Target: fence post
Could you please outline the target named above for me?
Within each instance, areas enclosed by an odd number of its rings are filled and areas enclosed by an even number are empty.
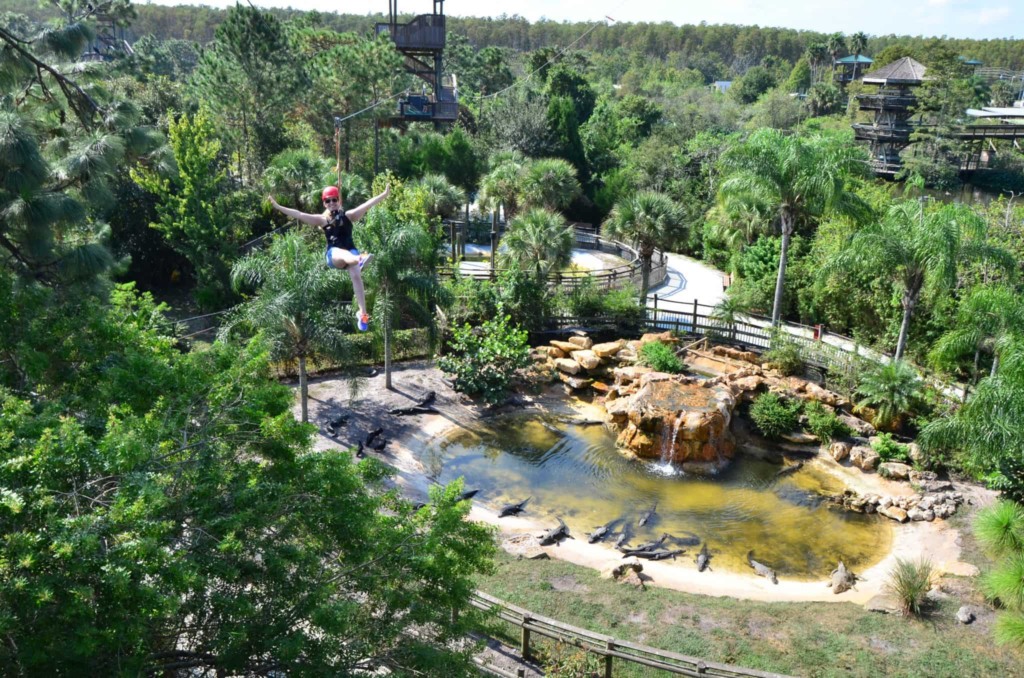
[[[449,221],[449,235],[451,247],[451,255],[453,267],[457,269],[458,267],[458,255],[456,231],[456,221]]]
[[[606,649],[610,652],[604,658],[604,678],[612,678],[613,657],[610,653],[613,648],[613,642],[609,639],[606,643]]]
[[[698,332],[697,325],[698,302],[695,298],[693,302],[692,323],[692,329],[695,336]]]
[[[530,657],[529,653],[530,631],[527,626],[531,618],[528,615],[524,615],[523,618],[521,630],[521,655],[524,660]]]
[[[491,280],[494,280],[496,276],[495,272],[498,243],[497,222],[498,218],[497,211],[492,211],[490,241],[491,252],[490,265],[490,274]]]

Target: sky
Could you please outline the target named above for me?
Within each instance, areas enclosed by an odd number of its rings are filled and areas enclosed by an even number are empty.
[[[804,0],[445,0],[444,11],[449,16],[484,16],[519,15],[533,22],[542,18],[556,21],[593,22],[656,22],[758,25],[850,34],[861,30],[870,36],[896,34],[986,39],[1014,37],[1024,39],[1024,3],[1020,0],[860,0],[837,2]],[[251,4],[262,7],[291,7],[297,9],[356,14],[387,13],[389,3],[384,0],[250,0]],[[135,0],[135,4],[231,6],[235,0]],[[417,14],[433,12],[433,0],[402,0],[397,6],[401,13]]]

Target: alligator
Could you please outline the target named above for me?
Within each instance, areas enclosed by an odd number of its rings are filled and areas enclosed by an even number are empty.
[[[480,490],[478,488],[473,490],[468,490],[463,492],[457,497],[456,501],[464,501],[472,499]]]
[[[757,575],[762,576],[770,580],[774,584],[778,584],[777,574],[769,567],[753,559],[753,551],[749,551],[747,555],[748,564],[752,567]]]
[[[663,549],[659,550],[646,551],[633,554],[637,557],[652,560],[664,560],[670,558],[674,559],[679,555],[685,553],[685,550],[681,549],[673,550],[666,550]]]
[[[589,543],[595,543],[603,540],[610,535],[613,527],[623,519],[618,518],[611,521],[602,526],[595,528],[595,530],[587,535]]]
[[[804,461],[799,461],[795,463],[787,466],[786,466],[781,469],[776,473],[776,477],[780,477],[786,475],[794,473],[803,467]]]
[[[839,594],[856,587],[854,586],[858,578],[856,575],[846,568],[842,561],[839,561],[837,568],[830,573],[831,582],[827,585],[832,588],[834,594]]]
[[[558,518],[559,525],[546,531],[539,539],[539,543],[543,546],[557,544],[562,538],[572,538],[566,525],[561,518]]]
[[[624,526],[615,543],[615,548],[621,548],[630,541],[633,535],[630,524],[628,522],[623,525]]]
[[[706,569],[710,569],[710,562],[711,556],[708,550],[706,542],[705,542],[702,547],[696,558],[696,561],[698,572],[702,572]]]
[[[527,503],[532,497],[528,497],[527,499],[517,503],[504,505],[500,510],[498,514],[499,518],[513,515],[517,515],[523,512]]]
[[[654,516],[656,514],[657,502],[655,502],[651,509],[645,512],[641,517],[638,522],[638,526],[643,526],[647,524]]]

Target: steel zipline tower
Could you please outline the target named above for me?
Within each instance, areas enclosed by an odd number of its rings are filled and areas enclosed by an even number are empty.
[[[444,76],[442,69],[443,54],[446,43],[446,28],[443,10],[444,0],[433,0],[433,13],[415,16],[409,23],[398,23],[397,0],[389,0],[388,22],[376,24],[376,35],[387,33],[405,59],[405,68],[407,72],[419,78],[425,83],[420,94],[411,94],[399,100],[397,118],[407,120],[419,120],[439,122],[454,122],[458,116],[458,104],[455,78]],[[431,86],[429,93],[425,85]]]

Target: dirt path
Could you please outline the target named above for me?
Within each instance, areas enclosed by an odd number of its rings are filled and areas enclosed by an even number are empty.
[[[310,421],[321,425],[321,433],[315,444],[316,449],[347,448],[364,439],[369,431],[382,426],[389,443],[382,454],[373,454],[396,469],[396,481],[410,499],[425,500],[431,480],[415,454],[434,438],[455,428],[471,429],[484,417],[492,415],[451,390],[440,371],[424,360],[398,365],[393,374],[394,390],[385,389],[383,374],[358,378],[325,377],[310,383]],[[888,574],[898,558],[915,560],[929,557],[938,576],[945,573],[970,576],[978,573],[975,567],[960,560],[959,532],[943,520],[895,525],[892,552],[867,571],[856,573],[862,577],[855,589],[835,596],[824,582],[780,580],[778,586],[752,574],[707,571],[699,574],[689,555],[672,562],[644,562],[644,573],[651,576],[654,585],[692,593],[766,601],[820,601],[864,603],[884,590]],[[622,562],[621,554],[609,545],[588,543],[579,537],[545,549],[549,556],[604,571]],[[893,495],[910,493],[908,484],[895,483],[821,458],[813,463],[843,478],[847,485],[859,491]],[[478,501],[469,517],[498,526],[503,534],[538,533],[551,526],[523,518],[498,519],[493,507]],[[560,396],[540,397],[523,396],[513,409],[533,408],[539,411],[572,411],[592,417],[592,406],[573,405]],[[392,408],[409,406],[430,391],[435,391],[438,414],[399,417],[388,413]],[[337,437],[327,435],[326,424],[344,413],[350,418]],[[991,501],[990,493],[967,485],[964,490],[976,504]]]

